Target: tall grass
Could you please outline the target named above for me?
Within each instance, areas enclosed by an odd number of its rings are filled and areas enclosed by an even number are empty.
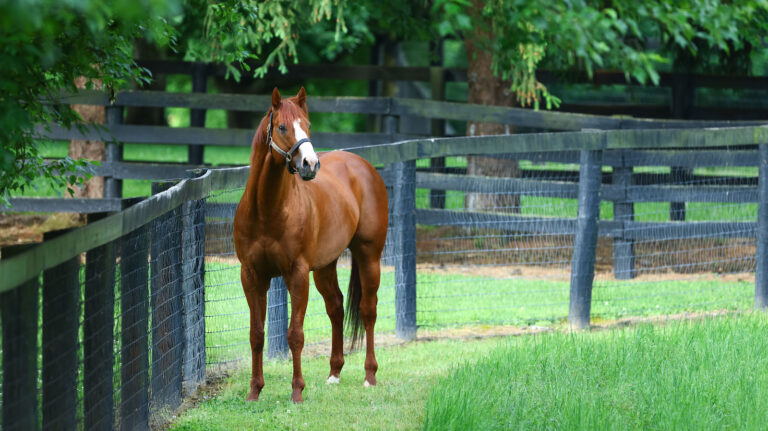
[[[459,366],[433,388],[428,399],[425,429],[456,430],[546,429],[589,430],[673,429],[678,430],[727,429],[766,429],[765,413],[768,408],[768,347],[763,336],[768,330],[768,316],[757,313],[735,317],[673,323],[662,326],[643,325],[638,328],[596,333],[560,334],[512,339],[482,359]]]

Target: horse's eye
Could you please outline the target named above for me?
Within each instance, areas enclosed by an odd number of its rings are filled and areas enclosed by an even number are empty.
[[[280,124],[278,127],[279,131],[283,133],[287,132],[285,131],[287,130],[285,125],[284,124]]]

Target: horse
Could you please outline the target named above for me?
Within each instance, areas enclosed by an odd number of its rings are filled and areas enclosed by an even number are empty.
[[[344,310],[343,297],[337,278],[337,259],[346,248],[351,252],[351,271],[346,310],[347,324],[352,336],[352,347],[359,341],[364,327],[366,347],[364,387],[375,386],[378,366],[374,350],[374,327],[377,315],[377,293],[380,281],[380,260],[385,243],[388,221],[388,201],[385,185],[375,168],[363,158],[349,152],[335,151],[315,154],[310,138],[310,123],[304,87],[294,97],[282,99],[277,87],[273,90],[270,108],[258,127],[252,142],[249,177],[234,218],[234,240],[236,253],[241,264],[241,282],[250,310],[250,341],[252,356],[252,376],[248,400],[257,401],[264,385],[263,366],[264,328],[267,292],[273,277],[282,276],[291,296],[291,319],[286,336],[293,360],[292,398],[293,403],[303,402],[302,392],[305,386],[301,366],[301,354],[304,343],[303,323],[309,294],[309,272],[312,271],[316,287],[324,299],[332,330],[329,384],[338,383],[344,362],[343,351]]]

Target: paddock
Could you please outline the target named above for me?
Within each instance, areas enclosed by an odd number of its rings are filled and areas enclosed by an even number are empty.
[[[378,312],[377,334],[404,342],[424,333],[490,326],[525,328],[565,325],[584,329],[594,323],[635,317],[744,311],[767,303],[766,253],[768,218],[757,216],[768,200],[768,129],[752,124],[663,122],[535,113],[512,109],[446,105],[422,115],[487,118],[571,131],[479,137],[401,139],[397,116],[427,108],[408,100],[318,100],[318,106],[364,107],[383,116],[387,128],[378,145],[352,147],[361,137],[339,139],[345,147],[377,165],[389,188],[391,214]],[[180,180],[154,183],[152,198],[71,202],[91,213],[85,227],[51,235],[40,245],[4,248],[0,265],[3,356],[3,424],[29,424],[42,414],[43,423],[82,424],[87,429],[156,428],[170,420],[184,398],[193,394],[206,378],[239,367],[248,358],[246,309],[233,256],[231,218],[249,170],[245,168],[191,170]],[[267,348],[272,357],[284,356],[287,295],[276,278],[269,295]],[[519,177],[480,176],[468,174],[468,157],[521,160],[526,171],[547,171]],[[305,327],[308,345],[325,346],[330,336],[329,323],[317,295],[311,299]],[[221,131],[192,137],[167,131],[150,136],[144,128],[146,141],[165,135],[169,141],[206,143],[226,135]],[[144,103],[160,96],[142,93],[117,95],[118,103]],[[246,99],[224,95],[205,95],[206,102],[239,103]],[[492,205],[470,205],[471,195],[491,196]],[[125,140],[138,126],[120,126],[113,131]],[[52,131],[60,139],[79,136],[80,131]],[[199,100],[176,98],[173,103],[196,107]],[[108,103],[101,95],[85,94],[94,103]],[[580,130],[598,125],[626,130]],[[445,158],[445,166],[430,166],[433,158]],[[260,109],[257,98],[242,106]],[[348,272],[341,269],[339,282],[344,286]],[[19,200],[30,209],[39,203]]]

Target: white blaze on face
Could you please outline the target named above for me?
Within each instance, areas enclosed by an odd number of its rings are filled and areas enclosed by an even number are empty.
[[[299,146],[300,160],[302,166],[305,160],[310,166],[314,167],[317,162],[318,162],[318,158],[312,146],[311,142],[304,142]],[[296,142],[302,139],[308,139],[307,135],[301,127],[300,125],[302,119],[296,119],[293,123],[294,130]]]

